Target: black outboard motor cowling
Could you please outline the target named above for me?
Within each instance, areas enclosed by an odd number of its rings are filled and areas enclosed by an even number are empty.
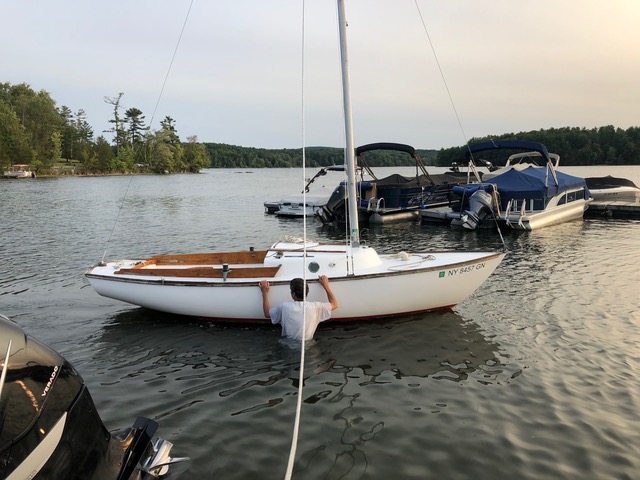
[[[25,333],[16,323],[0,315],[0,359],[3,374],[0,378],[0,478],[85,480],[154,478],[160,475],[160,468],[147,473],[139,467],[143,462],[150,464],[148,457],[154,455],[155,445],[150,442],[158,423],[142,418],[138,419],[126,438],[120,439],[111,436],[101,420],[82,378],[69,362],[52,349]],[[171,463],[166,446],[162,446],[166,453],[161,461]]]
[[[346,216],[347,208],[346,203],[348,194],[346,186],[341,183],[333,192],[326,204],[316,214],[324,224],[335,222],[342,222],[346,221]]]
[[[489,193],[482,189],[477,189],[469,198],[469,209],[464,211],[464,212],[461,216],[463,227],[470,230],[475,230],[485,218],[489,218],[492,213],[492,198]]]

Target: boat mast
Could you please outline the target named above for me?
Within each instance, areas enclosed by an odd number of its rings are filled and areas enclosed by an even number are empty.
[[[347,25],[345,10],[345,0],[337,0],[338,6],[338,15],[340,39],[341,67],[342,73],[343,105],[345,121],[346,158],[348,181],[347,180],[348,203],[348,211],[350,234],[350,242],[352,247],[359,247],[359,234],[358,215],[356,191],[355,156],[355,152],[350,87],[350,82],[347,43],[347,35],[346,31]]]

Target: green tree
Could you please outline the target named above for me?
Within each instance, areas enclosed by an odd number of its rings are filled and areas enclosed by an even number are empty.
[[[184,162],[188,171],[193,172],[198,172],[203,168],[207,168],[210,164],[210,160],[205,149],[204,145],[198,142],[197,136],[191,136],[187,138],[188,142],[183,144],[184,150]]]
[[[105,172],[109,171],[113,161],[114,156],[114,152],[111,146],[103,136],[99,136],[96,142],[95,149],[95,169],[91,169],[94,171],[98,171]]]
[[[45,164],[46,167],[50,167],[57,163],[61,160],[62,150],[62,134],[58,131],[54,131],[51,135],[51,146],[50,153],[47,158]]]
[[[74,145],[76,141],[76,134],[77,134],[71,109],[64,105],[60,107],[59,112],[63,124],[62,129],[62,151],[61,156],[68,159],[74,158],[73,153]]]
[[[166,134],[167,143],[174,145],[181,143],[175,127],[175,120],[169,116],[167,116],[160,122],[161,128]]]
[[[150,153],[150,163],[152,168],[155,173],[168,173],[173,170],[174,156],[174,148],[169,144],[162,141],[153,143]]]
[[[128,144],[133,150],[134,160],[136,164],[145,164],[147,153],[145,143],[145,134],[149,129],[144,122],[145,117],[142,111],[137,108],[130,108],[126,110],[124,121],[127,126],[127,136]]]
[[[116,149],[116,156],[118,156],[120,152],[120,148],[126,144],[126,138],[127,134],[125,128],[124,120],[120,116],[119,111],[121,107],[121,100],[124,93],[120,92],[116,97],[104,97],[105,104],[106,103],[113,106],[113,118],[108,121],[113,124],[113,127],[107,131],[114,134],[114,142]]]
[[[76,142],[74,148],[77,158],[83,161],[91,156],[91,151],[95,145],[93,141],[93,129],[87,121],[86,118],[86,113],[83,109],[79,109],[75,115],[75,138]]]
[[[61,131],[63,126],[63,121],[57,109],[54,101],[44,89],[36,93],[26,82],[18,85],[10,86],[4,89],[3,95],[8,101],[24,129],[27,140],[32,151],[32,163],[39,164],[45,164],[50,155],[50,151],[52,147],[52,132]]]
[[[135,153],[134,148],[129,145],[125,145],[120,148],[119,153],[113,158],[110,164],[110,171],[125,172],[131,172],[136,170]]]
[[[32,154],[28,142],[25,130],[12,107],[0,98],[0,167],[4,168],[16,163],[23,163],[30,164],[32,160]]]
[[[128,125],[127,132],[128,144],[134,147],[142,143],[144,132],[149,129],[145,125],[144,121],[145,117],[142,111],[136,108],[130,108],[126,110],[125,115],[124,122]]]

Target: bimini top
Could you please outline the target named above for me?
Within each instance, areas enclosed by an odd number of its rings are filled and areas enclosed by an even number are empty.
[[[360,146],[356,148],[355,152],[357,157],[368,151],[379,150],[388,150],[404,152],[415,158],[416,153],[414,147],[404,144],[385,142],[381,142],[379,143],[374,143]]]
[[[479,152],[483,151],[501,149],[510,149],[534,151],[539,152],[545,160],[546,162],[550,162],[549,154],[545,145],[539,142],[510,140],[498,140],[494,141],[490,141],[469,145],[465,150],[465,157],[468,161],[471,156]]]

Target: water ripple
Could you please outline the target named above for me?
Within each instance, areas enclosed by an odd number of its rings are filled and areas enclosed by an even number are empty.
[[[307,352],[303,378],[303,405],[295,476],[307,479],[423,478],[428,479],[516,478],[521,479],[636,478],[640,467],[637,412],[640,407],[640,329],[640,272],[634,259],[640,257],[640,220],[587,219],[534,232],[504,232],[508,256],[478,292],[450,311],[358,324],[322,324],[316,335],[317,341]],[[84,377],[105,422],[112,431],[128,427],[137,414],[161,420],[160,434],[174,443],[176,454],[193,458],[183,478],[283,478],[300,381],[299,351],[279,341],[278,328],[213,324],[152,312],[98,297],[81,275],[107,251],[107,258],[213,249],[264,247],[286,234],[302,236],[301,222],[281,220],[263,213],[262,203],[272,196],[290,194],[300,171],[286,170],[238,174],[235,170],[210,171],[202,175],[42,179],[31,182],[3,182],[0,202],[6,210],[24,208],[31,222],[5,217],[0,231],[1,307],[31,333],[63,353]],[[363,228],[363,240],[380,251],[497,247],[496,232],[471,232],[407,223]],[[311,222],[308,234],[316,240],[342,241],[346,232]]]

